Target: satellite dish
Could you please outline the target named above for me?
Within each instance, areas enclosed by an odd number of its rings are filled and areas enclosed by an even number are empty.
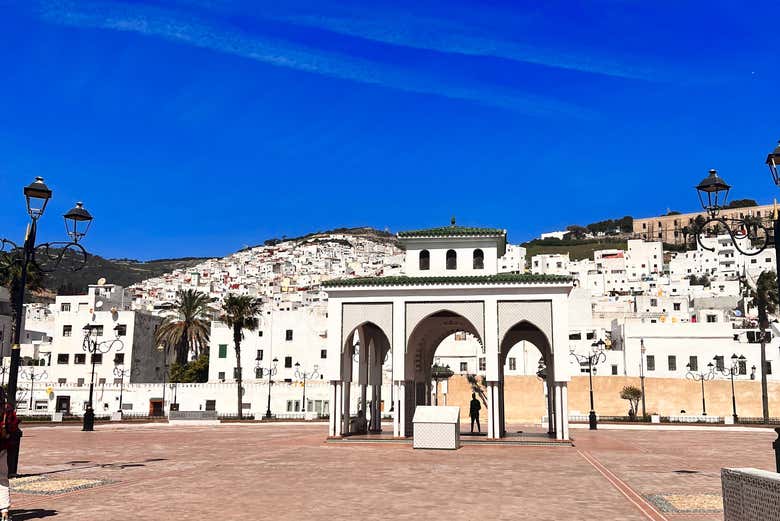
[[[106,283],[106,279],[103,277],[102,277],[98,279],[97,284],[100,285],[105,285]]]
[[[102,307],[104,303],[102,300],[98,300],[95,304],[95,308],[98,309],[102,308]]]

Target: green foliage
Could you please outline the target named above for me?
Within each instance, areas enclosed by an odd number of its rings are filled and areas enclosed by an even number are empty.
[[[704,274],[699,277],[692,275],[688,277],[690,285],[700,285],[706,287],[710,287],[710,281],[707,275]]]
[[[633,217],[629,216],[625,216],[619,219],[609,219],[586,225],[586,228],[592,233],[597,233],[601,232],[606,233],[610,233],[617,229],[625,233],[629,233],[633,231]]]
[[[681,212],[677,211],[670,210],[665,214],[663,215],[668,216],[681,215]]]
[[[223,312],[220,319],[223,323],[233,330],[233,336],[236,359],[237,377],[237,412],[239,419],[243,419],[242,398],[241,344],[244,329],[251,331],[256,330],[259,326],[259,321],[257,317],[261,311],[259,301],[249,296],[229,294],[224,298],[222,306]]]
[[[177,362],[173,363],[170,368],[170,382],[175,383],[203,383],[208,381],[209,363],[209,353],[205,353],[194,360],[182,365]]]
[[[431,375],[432,379],[437,381],[446,380],[453,376],[454,372],[450,368],[449,366],[443,366],[438,364],[434,364],[431,369]]]
[[[632,385],[624,386],[620,393],[620,398],[629,401],[630,407],[631,412],[635,415],[637,410],[638,404],[642,397],[642,390]]]
[[[568,253],[572,260],[589,259],[593,258],[593,252],[597,250],[614,248],[615,249],[627,249],[627,241],[614,238],[600,238],[579,241],[550,239],[529,241],[522,246],[526,248],[526,258],[530,259],[533,255],[544,254]]]
[[[176,355],[175,359],[181,367],[187,363],[188,355],[193,351],[198,357],[207,350],[210,336],[210,310],[208,306],[210,300],[208,296],[196,290],[189,289],[178,292],[176,305],[177,315],[166,317],[155,333],[155,344],[164,346],[166,350],[174,350]]]
[[[480,399],[485,407],[487,407],[487,397],[486,393],[487,387],[486,376],[479,376],[471,374],[467,374],[467,380],[471,386],[472,390]]]
[[[779,300],[777,284],[777,277],[775,271],[766,271],[761,273],[756,283],[756,287],[751,290],[751,295],[754,304],[758,309],[759,326],[763,331],[769,327],[768,314],[775,313],[778,307]]]
[[[738,208],[758,206],[758,204],[755,200],[751,199],[737,199],[739,200],[734,200],[727,205],[727,208]]]
[[[570,225],[565,228],[569,232],[568,236],[573,239],[582,239],[589,232],[588,228],[582,226],[576,225]]]

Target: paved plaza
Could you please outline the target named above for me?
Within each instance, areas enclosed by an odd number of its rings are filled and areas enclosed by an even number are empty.
[[[25,476],[14,481],[13,508],[17,519],[88,520],[239,519],[315,520],[354,519],[466,519],[603,520],[722,519],[719,470],[724,466],[772,469],[774,431],[763,429],[736,431],[713,428],[697,430],[600,430],[572,429],[575,447],[467,445],[456,451],[416,451],[406,444],[326,444],[327,424],[226,424],[216,427],[175,427],[162,424],[136,425],[98,425],[95,433],[83,433],[76,426],[32,427],[26,428],[20,470]]]

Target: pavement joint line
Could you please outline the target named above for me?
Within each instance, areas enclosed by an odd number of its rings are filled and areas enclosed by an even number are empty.
[[[601,474],[623,495],[643,513],[646,517],[652,521],[669,521],[668,518],[658,511],[654,506],[649,503],[639,494],[602,464],[591,454],[585,451],[577,450],[577,452]]]

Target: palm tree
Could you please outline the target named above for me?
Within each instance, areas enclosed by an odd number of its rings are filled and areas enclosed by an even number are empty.
[[[208,296],[196,290],[189,289],[178,292],[176,306],[177,314],[166,318],[154,334],[156,343],[174,351],[176,363],[182,366],[188,362],[188,355],[192,352],[199,356],[208,349],[210,330],[210,311],[208,307],[210,300]]]
[[[774,271],[764,271],[758,278],[755,289],[751,290],[751,297],[758,310],[759,327],[761,334],[761,364],[762,408],[764,424],[769,422],[767,378],[766,345],[766,331],[769,326],[768,314],[776,311],[778,304],[778,297],[777,278]]]
[[[241,342],[243,338],[243,330],[255,331],[259,326],[259,321],[257,317],[260,313],[260,305],[258,301],[251,297],[243,295],[238,295],[228,294],[223,301],[223,313],[220,319],[222,322],[233,330],[233,337],[236,359],[237,400],[237,410],[239,419],[243,419],[242,404],[242,383],[241,352]]]

